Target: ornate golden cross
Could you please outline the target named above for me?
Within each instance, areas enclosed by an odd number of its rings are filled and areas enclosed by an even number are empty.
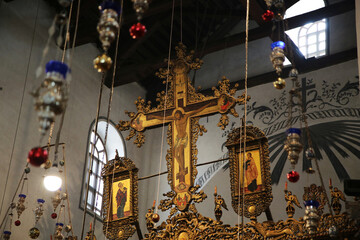
[[[219,82],[219,89],[213,88],[214,92],[214,96],[204,96],[203,94],[197,93],[191,83],[188,75],[191,70],[201,68],[202,61],[193,58],[193,52],[186,56],[186,47],[181,43],[176,48],[177,59],[170,61],[169,69],[160,69],[156,74],[160,79],[168,80],[169,86],[167,97],[164,92],[158,93],[158,106],[153,108],[140,97],[135,102],[138,113],[126,112],[131,119],[128,121],[120,121],[116,128],[122,131],[130,129],[130,135],[125,139],[129,140],[137,134],[137,136],[134,142],[140,148],[145,141],[145,137],[143,133],[147,128],[169,124],[167,140],[170,147],[166,157],[168,164],[168,180],[174,193],[170,205],[175,204],[178,210],[182,211],[186,209],[191,201],[194,198],[192,189],[197,173],[196,167],[197,155],[196,143],[198,136],[207,130],[198,123],[200,117],[220,113],[222,114],[218,126],[224,129],[229,123],[227,112],[238,118],[234,106],[237,104],[242,104],[246,101],[243,95],[237,98],[232,97],[236,91],[236,86],[231,90],[229,80],[224,77]]]

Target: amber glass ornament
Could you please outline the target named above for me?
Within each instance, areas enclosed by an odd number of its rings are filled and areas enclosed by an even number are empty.
[[[40,147],[35,147],[31,149],[28,154],[27,162],[36,167],[39,167],[47,161],[48,157],[48,152]]]
[[[275,88],[280,90],[281,89],[285,88],[286,83],[284,79],[280,77],[274,82],[273,83],[273,84]]]
[[[112,59],[104,53],[104,54],[101,55],[95,58],[93,62],[94,67],[98,72],[102,72],[102,73],[106,72],[111,68],[112,64]]]
[[[272,21],[272,20],[274,17],[274,12],[273,12],[269,10],[267,10],[262,16],[263,20],[267,22]]]
[[[29,237],[32,239],[37,239],[39,237],[40,233],[39,229],[38,229],[35,227],[34,227],[30,229],[29,232]]]
[[[134,39],[140,38],[144,36],[147,30],[146,29],[145,25],[144,25],[139,22],[139,23],[132,25],[130,29],[129,28],[130,36]]]
[[[160,220],[160,218],[159,214],[155,213],[152,215],[152,221],[156,223]]]
[[[292,172],[291,170],[288,174],[287,172],[287,178],[289,181],[294,183],[298,181],[300,177],[299,173],[294,170]]]

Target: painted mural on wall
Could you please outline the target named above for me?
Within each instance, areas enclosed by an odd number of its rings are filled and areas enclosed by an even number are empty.
[[[346,63],[300,76],[300,92],[302,96],[302,103],[293,98],[292,119],[291,126],[303,129],[304,125],[300,120],[301,105],[304,106],[309,124],[310,134],[316,154],[320,161],[324,161],[332,167],[341,181],[352,176],[348,173],[352,171],[350,163],[360,162],[360,147],[360,141],[358,137],[360,133],[360,103],[359,80],[357,73],[357,61],[351,61]],[[290,86],[281,91],[275,89],[269,84],[252,88],[248,91],[252,98],[248,105],[247,123],[261,128],[269,139],[272,180],[272,184],[278,184],[281,176],[288,170],[284,169],[287,159],[287,154],[283,147],[286,136],[285,132],[288,126],[289,104],[289,94]],[[216,174],[219,169],[228,170],[228,161],[211,164],[205,171],[199,173],[196,183],[203,186]],[[303,170],[307,169],[312,165],[304,156],[300,163]],[[238,119],[229,124],[230,128],[239,127]],[[307,148],[307,138],[304,133],[303,139],[304,147],[304,152]],[[227,130],[221,137],[221,142],[226,142]],[[224,159],[226,156],[226,150],[222,149]],[[290,85],[292,81],[288,80],[286,84]]]
[[[358,148],[360,142],[357,137],[360,133],[360,106],[348,106],[354,101],[358,101],[359,91],[359,86],[358,75],[351,80],[333,83],[326,80],[319,82],[313,80],[305,77],[301,79],[301,87],[299,90],[302,96],[302,103],[293,101],[294,106],[292,112],[293,117],[291,122],[292,126],[296,126],[301,128],[301,117],[300,113],[302,104],[310,123],[326,119],[326,122],[310,125],[310,134],[316,155],[320,160],[324,159],[324,155],[326,155],[340,180],[342,180],[350,177],[339,156],[343,159],[349,158],[349,152],[356,156],[360,156],[360,151]],[[278,183],[287,159],[287,153],[283,149],[283,144],[286,138],[285,131],[288,125],[289,106],[288,95],[285,89],[279,97],[271,99],[267,105],[258,105],[256,101],[249,106],[248,113],[254,120],[260,121],[266,126],[263,130],[269,139],[270,162],[277,162],[272,171],[272,183]],[[311,162],[303,155],[303,171],[311,167]],[[304,146],[303,151],[307,150],[307,137],[305,133],[303,139]],[[343,118],[348,118],[348,120],[343,120]],[[302,129],[303,133],[306,131]]]

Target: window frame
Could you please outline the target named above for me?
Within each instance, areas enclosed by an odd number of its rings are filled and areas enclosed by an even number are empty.
[[[86,183],[88,175],[88,170],[90,162],[91,150],[91,146],[93,139],[91,139],[92,133],[94,132],[95,120],[90,124],[88,133],[85,160],[81,185],[81,193],[79,203],[79,207],[83,212],[85,209],[85,203],[86,189],[87,183]],[[88,206],[85,212],[94,218],[94,213],[96,219],[102,222],[102,215],[100,215],[101,209],[96,210],[100,212],[98,214],[95,209],[97,195],[95,194],[93,197],[94,204],[92,204],[89,210],[89,201]],[[127,155],[127,151],[125,141],[122,135],[119,131],[115,126],[116,126],[113,121],[109,120],[109,127],[112,126],[118,135],[121,140],[123,147],[124,153],[124,157],[128,156]],[[98,139],[101,141],[106,158],[108,158],[107,151],[107,147],[104,143],[102,138],[97,132]],[[99,123],[107,121],[105,117],[99,117]],[[98,191],[89,185],[89,191],[90,193],[92,188],[96,192]],[[96,172],[96,176],[100,177],[100,181],[102,181],[101,177]],[[95,161],[101,161],[100,159],[96,158]],[[98,178],[95,178],[96,183]],[[98,188],[97,183],[95,188]],[[98,171],[99,164],[97,168]],[[101,193],[101,197],[103,197]],[[95,157],[95,151],[94,154]],[[106,159],[105,162],[106,164]],[[100,173],[101,175],[101,170]],[[101,207],[102,208],[102,204]]]
[[[289,31],[293,29],[289,29],[287,30],[286,29],[285,33],[291,39],[298,48],[300,52],[306,58],[304,59],[315,58],[320,58],[329,55],[330,49],[329,50],[330,44],[330,34],[329,19],[327,18],[323,18],[323,19],[313,22],[307,23],[301,26],[297,27],[298,29],[295,39],[292,39],[288,33],[286,33],[286,31]],[[314,56],[314,53],[309,54],[308,49],[311,44],[308,44],[308,41],[309,35],[314,34],[314,36],[316,32],[316,42],[313,44],[316,44],[316,51]],[[325,29],[319,32],[318,27],[319,23],[321,22],[324,21],[325,25]],[[315,32],[309,34],[308,31],[315,23],[317,28]],[[319,35],[321,32],[325,32],[325,40],[323,41],[319,41]],[[300,46],[300,39],[301,37],[305,37],[305,44],[304,46]],[[325,42],[325,49],[323,50],[319,50],[319,46],[321,42]],[[328,1],[326,0],[321,0],[324,4],[324,6],[318,9],[328,6]],[[306,27],[306,31],[305,35],[300,36],[301,31],[305,29]],[[318,10],[316,9],[314,10],[308,11],[301,14],[305,14],[314,11]],[[307,52],[303,53],[301,49],[305,47]],[[294,15],[296,16],[286,17],[285,19],[299,16],[301,15]],[[320,51],[325,53],[322,55],[318,55]],[[305,25],[309,25],[308,27]],[[292,28],[295,29],[297,28]]]

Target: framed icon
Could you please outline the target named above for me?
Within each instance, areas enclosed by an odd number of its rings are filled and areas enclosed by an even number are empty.
[[[235,129],[230,133],[226,143],[229,153],[231,186],[232,204],[234,211],[240,215],[243,215],[250,218],[258,216],[267,209],[272,201],[271,184],[271,180],[268,143],[266,136],[259,128],[252,126],[246,126],[246,141],[244,134],[244,127]]]
[[[103,202],[103,232],[107,238],[117,240],[127,239],[133,235],[136,229],[134,226],[138,220],[138,170],[133,162],[127,158],[121,158],[117,155],[114,159],[108,162],[104,167],[102,171],[102,176],[104,181]]]

